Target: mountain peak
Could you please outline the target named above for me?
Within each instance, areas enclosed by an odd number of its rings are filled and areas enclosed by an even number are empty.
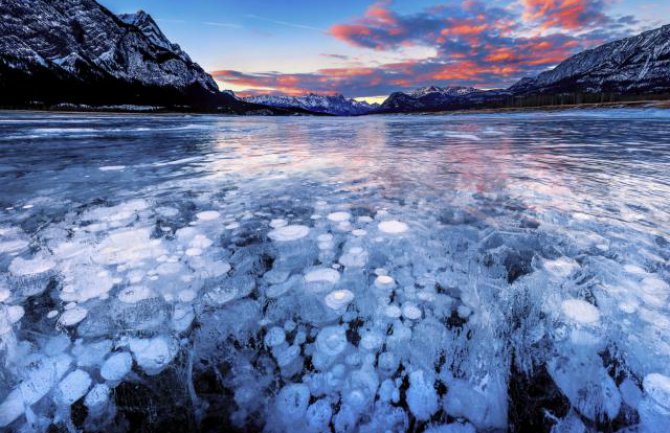
[[[244,98],[245,101],[281,108],[299,108],[314,112],[338,115],[358,115],[365,114],[375,109],[377,105],[372,105],[347,98],[341,94],[329,95],[321,95],[314,93],[309,93],[302,96],[271,95],[269,94],[263,95],[258,95]]]

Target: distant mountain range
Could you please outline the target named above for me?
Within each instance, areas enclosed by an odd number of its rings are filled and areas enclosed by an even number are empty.
[[[458,87],[427,87],[411,92],[395,92],[385,100],[377,111],[383,113],[396,113],[430,111],[446,111],[460,109],[539,106],[623,101],[641,99],[670,99],[670,24],[660,28],[584,51],[565,60],[552,70],[544,72],[533,78],[524,78],[507,89],[487,90]]]
[[[214,80],[177,45],[168,40],[151,17],[144,12],[117,16],[93,0],[1,0],[0,8],[0,107],[52,107],[57,104],[76,104],[90,106],[125,104],[147,105],[192,111],[216,111],[238,113],[288,113],[283,110],[247,103],[219,90]]]
[[[201,111],[246,114],[311,114],[356,115],[375,113],[429,112],[479,108],[519,107],[670,98],[670,25],[585,51],[567,59],[555,68],[532,78],[525,78],[507,89],[487,90],[464,87],[425,87],[414,91],[393,93],[380,105],[356,101],[340,95],[331,96],[311,94],[299,97],[267,95],[239,98],[229,91],[220,91],[214,80],[177,45],[167,39],[151,16],[143,12],[117,16],[93,0],[0,0],[0,107],[56,108],[60,106],[100,108],[107,107],[161,107],[168,110]]]
[[[335,115],[360,115],[369,113],[379,108],[379,104],[371,104],[346,98],[342,95],[319,95],[310,93],[310,94],[296,97],[280,95],[261,95],[243,98],[244,101],[276,107],[287,108],[292,109],[299,108],[317,113],[323,113]]]

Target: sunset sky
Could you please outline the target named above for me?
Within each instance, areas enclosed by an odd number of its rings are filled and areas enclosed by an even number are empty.
[[[425,0],[366,1],[362,0],[281,0],[102,0],[103,4],[117,13],[145,10],[153,16],[169,38],[177,43],[214,76],[222,89],[230,89],[244,96],[256,93],[280,93],[296,95],[307,93],[338,93],[362,99],[376,100],[394,91],[411,89],[427,85],[469,85],[484,88],[506,87],[522,77],[535,74],[553,66],[573,53],[612,40],[665,24],[663,17],[670,19],[670,3],[666,0],[449,0],[445,1]]]

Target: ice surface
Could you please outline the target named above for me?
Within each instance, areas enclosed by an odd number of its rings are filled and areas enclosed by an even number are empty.
[[[551,114],[349,119],[345,129],[328,119],[250,119],[173,116],[81,118],[101,133],[94,139],[68,135],[62,127],[73,117],[15,114],[19,125],[51,123],[68,145],[44,135],[34,139],[0,119],[9,136],[23,137],[21,153],[0,146],[2,183],[0,221],[0,429],[11,431],[127,431],[151,419],[156,430],[193,430],[214,423],[227,431],[330,432],[424,431],[438,433],[525,431],[569,432],[664,433],[670,422],[670,314],[667,137],[669,115],[649,119],[593,114],[586,123],[580,116]],[[180,128],[186,120],[204,128]],[[101,171],[112,164],[125,169]]]

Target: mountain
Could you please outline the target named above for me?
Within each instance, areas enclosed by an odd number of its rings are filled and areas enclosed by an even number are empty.
[[[332,96],[326,95],[309,94],[303,96],[295,97],[280,95],[261,95],[244,98],[245,101],[274,107],[285,108],[299,108],[313,112],[337,115],[359,115],[366,114],[378,108],[378,104],[370,104],[352,99],[348,99],[341,95],[336,95]]]
[[[552,70],[544,72],[533,78],[525,78],[508,89],[517,95],[536,93],[541,94],[553,94],[567,92],[579,92],[595,94],[649,94],[670,92],[670,24],[660,28],[642,33],[636,36],[605,44],[596,48],[584,51],[565,60]]]
[[[422,112],[485,108],[521,107],[626,101],[649,99],[670,99],[670,24],[660,28],[584,51],[567,59],[551,70],[544,72],[533,78],[524,78],[506,90],[485,90],[461,87],[426,87],[410,92],[395,92],[384,101],[377,112],[383,113]]]
[[[0,0],[0,107],[49,107],[59,104],[84,104],[92,106],[129,104],[159,106],[176,109],[218,111],[242,113],[263,110],[273,112],[278,110],[243,102],[226,93],[220,92],[214,80],[177,45],[168,40],[151,17],[144,12],[117,16],[93,0]]]
[[[472,108],[474,106],[484,105],[495,102],[499,102],[511,96],[509,92],[502,90],[483,90],[470,87],[444,87],[430,86],[417,89],[410,92],[394,92],[382,103],[377,112],[382,112],[391,113],[395,112],[440,111]]]

